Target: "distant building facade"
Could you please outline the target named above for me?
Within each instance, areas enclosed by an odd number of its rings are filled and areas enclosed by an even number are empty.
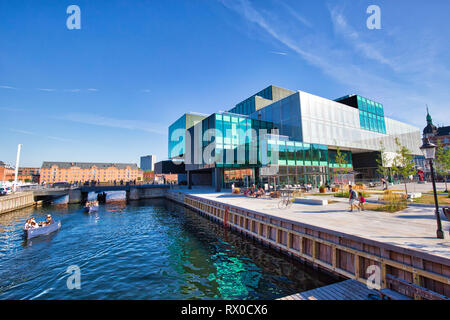
[[[178,183],[178,174],[158,174],[152,171],[145,171],[143,174],[143,181],[147,183],[163,184],[166,183]]]
[[[124,181],[122,182],[135,181],[143,181],[143,171],[138,168],[137,164],[123,163],[97,163],[75,162],[47,162],[47,161],[42,164],[40,171],[40,183],[46,182],[47,183],[64,182],[73,183],[77,182],[82,183],[88,181],[96,181],[102,183],[110,183]]]
[[[29,183],[39,183],[40,179],[40,168],[37,168],[25,167],[23,168],[19,168],[18,172],[18,176],[17,180],[22,182]],[[5,176],[5,180],[7,181],[11,181],[15,179],[15,172],[13,168],[11,172]]]
[[[431,139],[433,143],[438,144],[438,142],[439,140],[442,145],[442,146],[446,148],[450,148],[450,126],[446,126],[444,127],[439,127],[438,126],[436,135],[432,138]]]
[[[0,182],[7,182],[12,178],[10,178],[12,174],[13,178],[11,179],[14,179],[14,168],[10,166],[2,161],[0,161]]]
[[[149,155],[145,156],[142,156],[140,159],[140,168],[144,171],[154,171],[154,166],[156,162],[156,156],[154,155]]]

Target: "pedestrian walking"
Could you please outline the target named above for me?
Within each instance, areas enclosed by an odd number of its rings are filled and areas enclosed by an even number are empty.
[[[349,212],[353,212],[353,208],[357,206],[358,198],[356,191],[352,188],[352,185],[349,185],[349,198],[350,208]]]

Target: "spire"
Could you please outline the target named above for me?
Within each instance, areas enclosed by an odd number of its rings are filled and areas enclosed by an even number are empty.
[[[433,123],[432,124],[432,119],[429,113],[428,105],[426,105],[427,111],[427,115],[426,119],[428,124],[432,125]]]
[[[430,116],[429,112],[428,105],[426,105],[427,109],[427,116],[426,118],[427,122],[427,126],[424,128],[423,133],[423,134],[425,138],[429,138],[435,136],[437,132],[437,130],[436,126],[433,125],[431,116]]]

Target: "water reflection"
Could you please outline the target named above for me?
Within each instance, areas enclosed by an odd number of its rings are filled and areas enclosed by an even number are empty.
[[[114,201],[100,206],[98,212],[87,214],[80,205],[47,206],[16,212],[11,215],[0,216],[0,299],[226,299],[271,299],[324,285],[336,281],[299,263],[228,230],[188,209],[163,199],[136,202]],[[57,232],[25,242],[21,236],[21,229],[26,219],[33,215],[38,220],[45,219],[46,213],[51,213],[54,218],[62,222],[62,228]],[[67,267],[74,264],[80,266],[82,273],[82,290],[71,290],[66,287]]]

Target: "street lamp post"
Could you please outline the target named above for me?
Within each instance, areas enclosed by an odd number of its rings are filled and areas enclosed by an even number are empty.
[[[435,212],[437,223],[437,238],[444,239],[444,234],[442,230],[442,226],[439,211],[439,207],[437,194],[435,180],[433,161],[435,157],[436,145],[435,145],[429,141],[429,138],[423,138],[423,144],[420,148],[424,154],[425,158],[429,161],[432,180],[433,189],[435,204]]]

